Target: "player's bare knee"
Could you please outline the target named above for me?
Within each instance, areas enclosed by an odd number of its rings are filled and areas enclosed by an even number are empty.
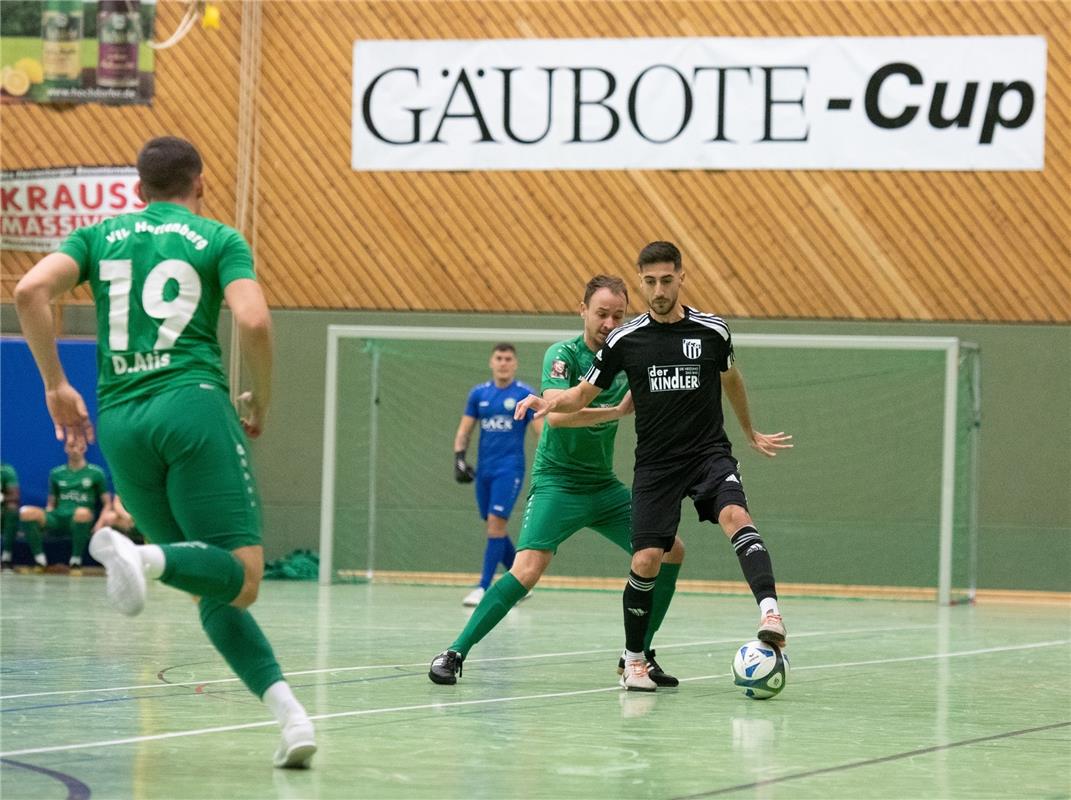
[[[531,590],[538,582],[549,564],[551,556],[550,551],[522,550],[516,556],[510,572],[519,583],[526,589]]]
[[[663,553],[662,548],[645,548],[634,553],[631,566],[632,571],[641,576],[648,577],[657,575],[659,571]]]
[[[492,538],[504,537],[508,535],[507,528],[507,519],[492,515],[488,515],[486,530],[488,536]]]
[[[36,522],[43,525],[45,519],[45,515],[44,510],[38,507],[30,506],[23,506],[20,510],[20,515],[19,517],[22,522]]]
[[[260,582],[251,582],[247,579],[237,597],[230,604],[241,609],[247,609],[255,603],[258,597]]]
[[[72,517],[73,522],[82,523],[91,522],[93,518],[92,512],[88,508],[82,507],[78,507],[75,511]]]
[[[244,575],[243,585],[238,595],[231,601],[231,605],[244,609],[254,604],[258,597],[260,585],[263,575],[263,549],[259,546],[250,546],[237,549],[231,552],[239,561],[243,567]]]
[[[261,583],[262,569],[257,571],[248,564],[242,563],[245,570],[244,582],[238,596],[230,604],[242,609],[246,609],[254,604],[258,598]]]
[[[726,536],[731,537],[742,527],[753,524],[752,519],[746,509],[740,506],[730,505],[722,509],[718,517],[718,522]]]
[[[676,535],[672,548],[663,555],[662,560],[664,563],[679,564],[683,563],[685,552],[685,546],[682,539]]]

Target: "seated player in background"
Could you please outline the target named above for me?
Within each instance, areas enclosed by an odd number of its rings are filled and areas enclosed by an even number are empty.
[[[493,629],[542,577],[558,547],[580,529],[590,527],[631,555],[631,493],[613,471],[613,454],[619,419],[633,410],[626,377],[621,373],[607,392],[588,407],[569,414],[551,414],[535,455],[530,490],[513,565],[484,596],[458,638],[432,661],[428,677],[435,683],[454,684],[469,650]],[[551,344],[544,356],[541,386],[544,397],[552,398],[580,382],[609,333],[621,325],[628,303],[627,289],[622,279],[598,274],[588,282],[580,309],[584,332],[575,338]],[[649,678],[659,686],[673,687],[680,683],[657,664],[651,642],[671,602],[684,553],[683,542],[677,536],[664,557],[654,589],[654,601],[644,646]],[[618,673],[624,673],[624,662],[619,660]]]
[[[85,459],[86,443],[81,439],[70,439],[64,444],[68,462],[50,470],[47,507],[23,506],[20,512],[21,523],[35,560],[39,572],[48,565],[43,548],[43,531],[66,534],[71,537],[70,575],[81,575],[82,558],[100,507],[105,513],[111,510],[111,497],[103,469]]]
[[[515,379],[518,363],[515,346],[502,342],[494,347],[489,361],[493,379],[476,386],[470,391],[454,440],[454,478],[461,483],[476,482],[476,500],[481,519],[485,520],[487,539],[479,585],[466,595],[462,605],[476,607],[493,580],[496,569],[500,563],[508,570],[513,566],[515,549],[508,535],[507,523],[524,481],[525,462],[524,435],[530,424],[538,440],[542,432],[542,421],[532,422],[532,413],[520,420],[514,420],[514,409],[517,403],[534,390]],[[474,471],[466,461],[466,451],[477,420],[480,427],[477,465]]]
[[[2,544],[0,548],[0,568],[11,569],[14,542],[17,535],[18,525],[20,492],[17,474],[13,466],[5,463],[0,463],[0,540]]]
[[[137,544],[144,544],[144,537],[137,529],[135,521],[123,504],[120,496],[115,494],[110,508],[103,511],[93,529],[94,534],[99,530],[105,527],[120,531]]]

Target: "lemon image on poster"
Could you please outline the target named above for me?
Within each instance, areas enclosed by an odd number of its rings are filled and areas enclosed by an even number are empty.
[[[8,66],[3,68],[0,84],[6,93],[13,96],[20,97],[24,95],[29,91],[31,84],[30,79],[24,71],[16,68]]]

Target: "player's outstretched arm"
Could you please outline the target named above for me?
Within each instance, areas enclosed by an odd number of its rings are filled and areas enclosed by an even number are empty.
[[[563,391],[558,392],[548,399],[530,394],[515,407],[514,416],[517,420],[523,419],[529,409],[533,409],[535,413],[535,418],[540,419],[552,412],[572,413],[585,408],[603,390],[598,387],[583,380],[579,384]]]
[[[793,448],[789,442],[793,437],[782,432],[774,434],[765,434],[754,430],[751,421],[746,390],[743,377],[739,370],[734,366],[721,374],[722,387],[747,438],[750,446],[767,457],[775,457],[778,450]]]
[[[627,392],[621,402],[615,406],[600,408],[587,407],[572,413],[551,412],[547,417],[548,424],[552,427],[585,427],[619,419],[633,412],[634,408],[632,403],[631,392]],[[561,394],[564,390],[547,389],[543,396],[548,399],[554,395]]]
[[[62,440],[73,438],[92,442],[93,429],[84,400],[68,381],[58,356],[51,305],[55,298],[74,288],[78,284],[79,268],[74,259],[64,253],[52,253],[40,260],[18,283],[15,290],[15,303],[21,327],[43,380],[47,407],[54,423],[56,438]]]
[[[252,390],[241,395],[239,399],[242,405],[240,414],[242,424],[248,436],[255,439],[262,432],[270,403],[273,362],[271,316],[261,288],[255,280],[243,278],[230,282],[224,289],[225,298],[237,322],[242,357],[252,379]]]

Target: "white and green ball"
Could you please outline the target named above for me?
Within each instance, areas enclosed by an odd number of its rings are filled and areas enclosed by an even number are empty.
[[[734,657],[732,669],[735,684],[743,688],[746,696],[756,699],[766,699],[774,697],[782,691],[787,681],[790,667],[788,659],[776,646],[760,641],[751,641],[738,648]]]

